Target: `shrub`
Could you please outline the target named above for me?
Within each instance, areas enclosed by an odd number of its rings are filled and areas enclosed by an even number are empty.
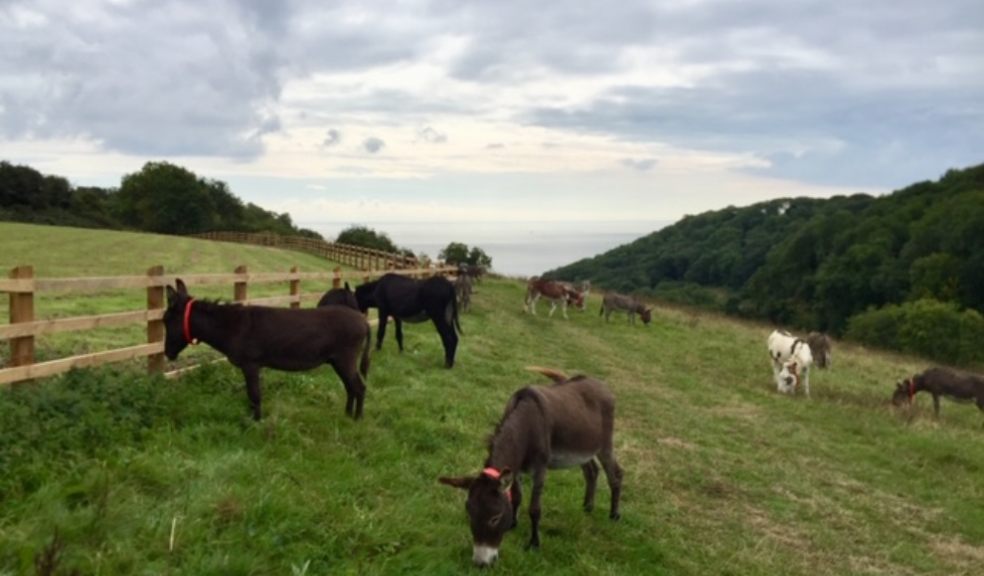
[[[961,311],[956,304],[940,302],[932,299],[922,299],[897,305],[889,305],[877,310],[872,309],[854,316],[849,321],[846,337],[869,345],[917,354],[942,362],[964,365],[984,363],[984,318],[977,311],[970,309]]]

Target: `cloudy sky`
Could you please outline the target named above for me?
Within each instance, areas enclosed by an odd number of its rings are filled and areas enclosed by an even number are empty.
[[[881,192],[984,161],[984,3],[979,0],[863,0],[481,1],[153,0],[0,0],[0,157],[66,176],[76,184],[114,185],[149,160],[167,160],[229,183],[236,194],[271,209],[290,212],[297,222],[480,220],[673,220],[685,214],[778,196]]]

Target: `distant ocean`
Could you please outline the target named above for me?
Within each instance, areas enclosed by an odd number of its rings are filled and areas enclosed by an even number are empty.
[[[480,246],[492,259],[494,272],[512,276],[534,275],[581,259],[597,255],[646,235],[668,224],[664,221],[625,221],[619,222],[371,222],[361,223],[386,234],[399,246],[408,247],[418,254],[422,252],[434,258],[451,242],[462,242],[470,246]],[[328,239],[334,239],[339,232],[352,224],[347,222],[297,222],[301,226],[316,230]]]

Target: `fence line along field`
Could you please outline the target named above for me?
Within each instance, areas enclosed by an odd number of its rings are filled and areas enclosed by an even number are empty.
[[[765,344],[770,327],[656,306],[649,326],[599,318],[600,294],[589,297],[586,312],[569,311],[570,320],[523,314],[524,283],[489,278],[476,286],[453,370],[442,368],[440,340],[429,325],[407,324],[402,355],[391,336],[372,357],[364,419],[355,423],[343,415],[344,392],[329,369],[298,373],[264,373],[264,419],[257,424],[247,414],[241,374],[231,366],[213,363],[173,381],[126,363],[81,370],[0,391],[0,573],[113,574],[458,574],[473,571],[464,497],[437,483],[438,477],[473,471],[486,455],[486,439],[516,388],[542,382],[523,368],[532,364],[588,374],[607,383],[616,396],[615,449],[624,472],[620,521],[612,522],[603,506],[588,514],[581,510],[584,481],[578,469],[550,471],[544,493],[540,550],[524,551],[531,529],[524,509],[517,528],[506,535],[495,571],[504,574],[979,574],[984,549],[981,473],[984,469],[984,433],[977,408],[944,401],[938,421],[927,398],[918,398],[913,410],[896,410],[889,405],[895,381],[927,367],[924,361],[835,343],[834,366],[811,376],[812,398],[776,394]],[[119,269],[80,273],[56,257],[22,248],[17,257],[25,263],[47,261],[44,276],[104,276],[145,270],[148,263],[163,262],[169,275],[214,272],[246,263],[251,273],[282,271],[304,254],[278,251],[279,266],[259,267],[232,256],[203,270],[176,258],[165,262],[159,243],[150,251],[135,237],[128,239],[129,262],[114,252]],[[146,289],[135,289],[136,296],[96,295],[84,307],[67,298],[38,306],[70,316],[88,305],[92,314],[146,307]],[[59,354],[77,343],[53,342]],[[607,501],[607,487],[599,483],[598,501]],[[137,337],[146,340],[146,324],[137,324]]]

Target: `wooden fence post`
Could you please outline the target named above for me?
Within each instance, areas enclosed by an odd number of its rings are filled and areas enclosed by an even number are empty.
[[[9,315],[11,324],[34,321],[34,290],[30,292],[9,292]],[[29,365],[34,364],[34,335],[10,338],[10,349],[11,355],[9,365],[10,367]],[[30,279],[34,277],[33,266],[19,266],[11,270],[10,279]]]
[[[297,301],[291,301],[290,308],[295,308],[295,309],[300,307],[300,302],[299,298],[300,294],[300,279],[294,279],[290,280],[289,287],[291,297],[298,297]],[[299,268],[297,266],[293,266],[290,271],[293,275],[299,272]]]
[[[336,266],[333,271],[332,288],[334,289],[341,288],[342,284],[341,273],[341,268]]]
[[[147,311],[163,310],[165,306],[165,286],[147,286]],[[147,343],[163,342],[165,338],[165,328],[163,319],[149,319],[147,323]],[[164,353],[148,355],[147,370],[151,374],[164,372]],[[164,271],[164,266],[158,265],[148,269],[147,274],[150,279],[163,277]]]
[[[247,298],[247,291],[248,281],[240,281],[236,280],[234,284],[234,301],[239,302],[245,302]],[[237,274],[247,274],[247,267],[244,265],[240,265],[233,271]]]

